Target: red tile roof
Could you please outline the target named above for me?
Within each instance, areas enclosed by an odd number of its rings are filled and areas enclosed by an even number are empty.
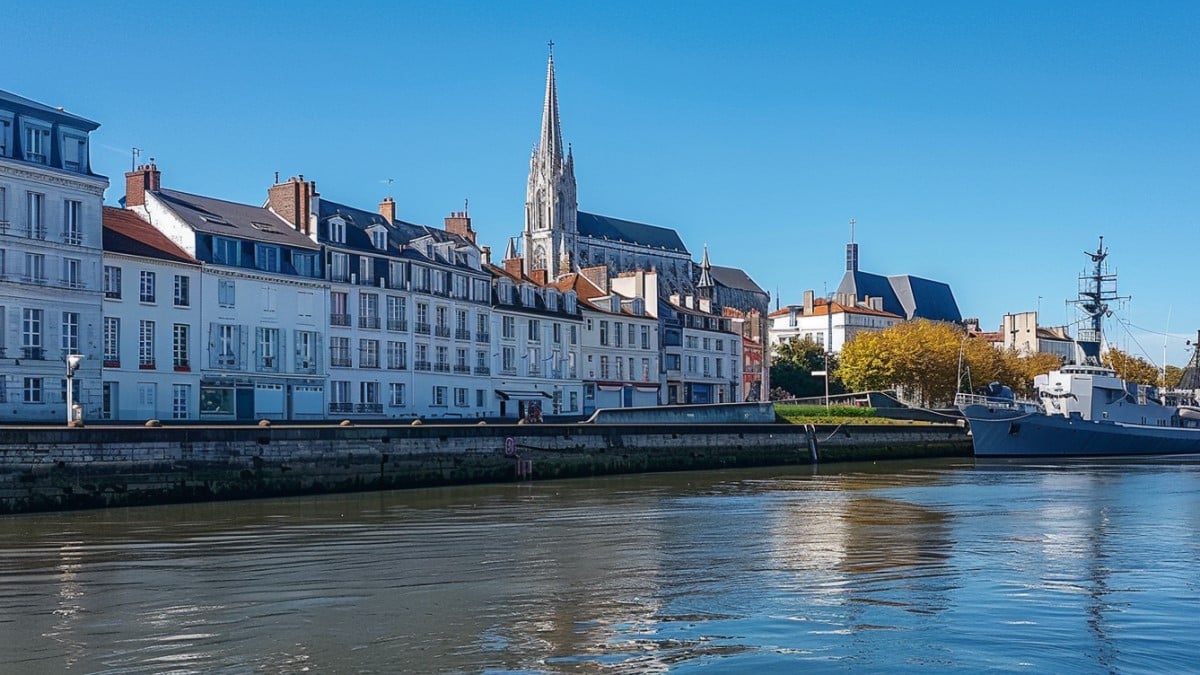
[[[158,230],[131,211],[113,207],[105,206],[103,210],[103,251],[165,260],[184,263],[199,264],[197,260],[188,254]]]

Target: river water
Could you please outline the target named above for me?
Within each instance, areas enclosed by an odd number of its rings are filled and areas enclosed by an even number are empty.
[[[855,671],[1176,672],[1200,667],[1200,458],[1046,465],[938,461],[688,473],[109,510],[0,518],[0,673],[268,672],[744,672]]]

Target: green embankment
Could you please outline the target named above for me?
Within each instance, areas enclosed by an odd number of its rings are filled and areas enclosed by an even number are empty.
[[[876,417],[876,409],[871,407],[850,406],[836,405],[828,407],[819,405],[780,404],[776,403],[775,408],[777,419],[781,422],[797,424],[895,424],[898,420]]]

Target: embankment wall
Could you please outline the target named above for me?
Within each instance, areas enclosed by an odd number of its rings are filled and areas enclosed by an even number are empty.
[[[871,425],[811,426],[776,424],[650,425],[536,425],[177,427],[0,428],[0,513],[131,505],[515,480],[520,467],[533,479],[625,473],[811,463],[814,442],[821,462],[970,455],[970,442],[963,429],[952,425]]]

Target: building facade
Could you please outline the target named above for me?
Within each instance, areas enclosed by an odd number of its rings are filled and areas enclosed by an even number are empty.
[[[101,333],[102,202],[108,179],[92,173],[90,163],[90,133],[99,127],[97,122],[0,90],[0,421],[54,421],[67,419],[66,355],[84,356],[73,376],[73,395],[85,419],[98,416],[101,404]]]
[[[803,304],[787,306],[771,313],[768,340],[770,348],[792,339],[810,339],[834,353],[839,353],[845,345],[863,332],[878,332],[903,321],[904,317],[879,309],[880,304],[877,300],[870,306],[843,303],[815,297],[814,291],[805,291]]]

